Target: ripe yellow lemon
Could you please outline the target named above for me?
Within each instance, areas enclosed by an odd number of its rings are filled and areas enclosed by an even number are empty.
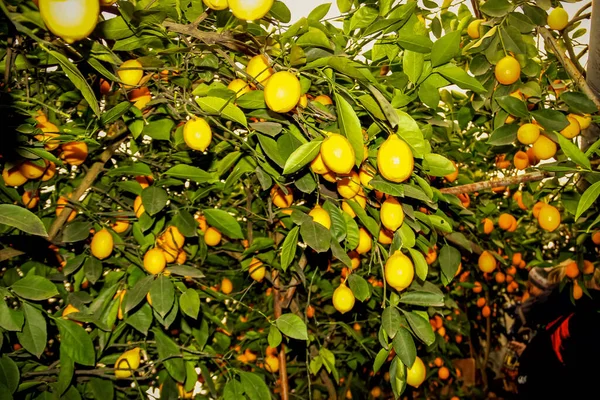
[[[485,273],[489,273],[493,272],[496,268],[497,264],[497,262],[495,258],[491,253],[487,251],[483,251],[480,256],[478,260],[478,266],[481,271]]]
[[[365,254],[371,250],[372,246],[372,238],[365,228],[361,227],[359,230],[359,242],[355,250],[358,254]]]
[[[166,245],[172,249],[177,250],[181,249],[183,246],[185,241],[185,237],[179,230],[176,226],[169,226],[166,230],[163,235],[164,239]]]
[[[243,95],[250,92],[251,91],[250,87],[244,80],[240,79],[235,79],[231,81],[227,87],[230,91],[231,90],[236,93],[236,98],[238,98]]]
[[[393,240],[393,233],[390,231],[386,229],[380,229],[379,235],[378,238],[378,242],[385,245],[391,244]]]
[[[526,152],[522,151],[518,151],[515,155],[513,159],[514,164],[516,169],[521,170],[523,170],[529,167],[529,158]]]
[[[137,218],[140,218],[145,211],[145,210],[141,196],[138,195],[134,201],[134,205],[133,206],[135,214]]]
[[[405,181],[411,176],[414,166],[414,158],[411,150],[407,143],[401,139],[395,134],[391,134],[379,148],[377,156],[377,164],[379,171],[384,178],[390,181],[398,183]]]
[[[151,274],[158,274],[162,272],[166,266],[166,260],[164,252],[159,248],[154,248],[147,251],[144,257],[143,262],[144,267],[147,272]]]
[[[37,192],[25,191],[22,196],[22,201],[26,208],[31,209],[35,208],[39,202],[40,198]]]
[[[63,196],[60,196],[56,203],[56,215],[59,216],[65,207],[68,203],[68,198]],[[70,207],[67,207],[72,210],[69,215],[67,221],[70,222],[77,216],[77,212]],[[70,193],[69,195],[69,199],[71,197]]]
[[[294,200],[293,192],[291,188],[287,188],[288,193],[286,194],[283,189],[276,185],[274,185],[271,190],[270,194],[272,201],[274,205],[280,208],[287,208],[291,206]]]
[[[265,357],[265,368],[268,372],[275,373],[279,371],[279,366],[280,368],[278,356],[277,357],[273,355],[269,355]]]
[[[343,282],[338,288],[336,288],[333,294],[333,305],[336,310],[343,314],[351,310],[355,303],[355,297],[351,289],[346,286]]]
[[[495,75],[498,82],[504,85],[510,85],[514,83],[518,80],[520,76],[521,68],[519,63],[514,57],[510,56],[506,56],[496,63],[495,71]]]
[[[483,20],[479,19],[473,20],[475,21],[470,22],[468,26],[467,27],[467,32],[468,36],[472,39],[478,39],[480,36],[480,26]]]
[[[426,367],[422,360],[417,356],[411,368],[407,368],[406,382],[409,385],[416,388],[420,386],[424,382],[426,375]]]
[[[326,106],[327,105],[332,105],[333,103],[333,102],[329,96],[325,95],[317,95],[313,100],[313,101],[321,104]]]
[[[118,378],[129,378],[132,374],[132,370],[136,370],[140,365],[140,353],[141,349],[138,347],[133,349],[132,349],[125,352],[118,358],[114,365],[115,371],[115,376]]]
[[[569,20],[569,16],[567,12],[564,8],[556,8],[551,11],[547,18],[547,23],[550,29],[557,30],[563,30],[568,24]]]
[[[94,234],[91,244],[91,253],[97,258],[101,260],[108,258],[112,254],[114,246],[114,241],[111,233],[105,228]]]
[[[230,294],[231,293],[233,289],[233,285],[230,279],[226,278],[223,278],[221,282],[220,288],[222,293],[226,294]]]
[[[306,94],[302,94],[300,98],[298,104],[298,106],[302,108],[306,108],[308,104],[308,99]]]
[[[319,205],[316,205],[309,213],[308,215],[312,217],[314,221],[315,222],[320,224],[325,227],[325,228],[330,229],[331,225],[331,218],[328,212]]]
[[[414,266],[410,258],[409,258],[400,251],[397,251],[389,257],[385,264],[384,269],[386,282],[392,287],[398,291],[401,291],[408,287],[412,282],[414,278]]]
[[[320,149],[320,153],[324,163],[329,170],[337,174],[346,175],[350,173],[355,163],[355,152],[347,138],[339,134],[330,134],[322,143]]]
[[[291,111],[298,104],[301,94],[301,86],[297,77],[293,74],[287,71],[280,71],[271,76],[265,86],[264,91],[264,97],[267,107],[276,113],[285,113]]]
[[[247,74],[258,82],[264,85],[274,72],[274,71],[270,66],[268,61],[266,57],[262,55],[258,55],[251,58],[248,63],[246,69]]]
[[[537,159],[542,160],[550,159],[555,155],[557,151],[557,147],[556,143],[546,136],[541,134],[538,139],[534,142],[532,147],[533,149],[533,153]]]
[[[45,165],[41,166],[30,161],[25,161],[19,166],[19,170],[24,177],[28,179],[37,179],[43,176],[46,167]]]
[[[264,278],[266,274],[266,268],[261,260],[260,260],[256,258],[252,258],[248,270],[251,278],[258,282],[261,282]]]
[[[561,222],[561,218],[560,213],[557,208],[551,205],[545,204],[541,209],[537,218],[539,223],[540,227],[549,232],[553,231],[559,226]]]
[[[383,225],[390,231],[394,232],[402,225],[404,218],[404,212],[402,206],[395,197],[390,196],[382,203],[380,213],[380,218]]]
[[[125,232],[128,228],[130,224],[128,220],[119,218],[117,218],[113,224],[112,223],[111,228],[117,233],[121,233]]]
[[[581,130],[587,129],[590,126],[591,122],[591,117],[588,115],[569,114],[569,116],[575,118],[579,123]]]
[[[344,198],[349,199],[354,198],[358,193],[360,189],[360,180],[359,176],[355,171],[351,171],[350,175],[346,176],[341,179],[337,181],[337,190],[340,195]]]
[[[494,224],[492,220],[488,218],[486,218],[482,221],[484,233],[486,234],[490,234],[494,229]]]
[[[459,171],[458,167],[454,161],[452,161],[452,163],[454,167],[454,172],[444,176],[444,177],[447,181],[451,183],[455,181],[458,177]]]
[[[84,142],[70,142],[62,145],[61,148],[62,149],[61,158],[62,159],[69,164],[78,166],[82,164],[86,159],[88,155],[88,145]]]
[[[203,0],[203,3],[209,8],[213,10],[224,10],[228,8],[228,0]]]
[[[247,20],[251,21],[255,20],[260,19],[266,15],[270,10],[275,0],[229,0],[229,6],[231,11],[236,18],[243,20]]]
[[[519,127],[517,133],[517,137],[519,141],[523,144],[527,145],[532,144],[539,138],[540,134],[540,128],[538,125],[530,123],[525,123]]]
[[[60,37],[68,43],[72,43],[85,38],[93,31],[97,23],[100,11],[100,5],[98,1],[82,0],[40,0],[38,5],[42,19],[49,30],[56,35]]]
[[[369,166],[367,165],[363,165],[359,171],[359,176],[361,184],[368,189],[372,189],[374,188],[370,185],[370,181],[374,178],[374,173],[373,169]]]
[[[351,200],[355,201],[362,209],[365,209],[367,201],[366,196],[363,190],[361,189],[360,189],[356,196],[354,196]],[[351,218],[355,218],[356,214],[350,205],[347,201],[343,201],[341,206],[343,211],[347,213]]]
[[[46,170],[45,170],[43,175],[41,178],[42,181],[45,182],[53,178],[56,173],[56,164],[52,162],[48,162],[46,159],[47,166]]]
[[[220,244],[222,237],[222,235],[220,231],[213,227],[208,227],[205,233],[204,234],[204,239],[207,246],[216,246]]]
[[[120,67],[117,72],[118,77],[122,81],[125,88],[131,88],[138,85],[141,80],[143,76],[143,72],[142,65],[139,61],[135,60],[126,60]]]
[[[324,163],[322,157],[320,153],[318,153],[316,157],[311,161],[310,166],[311,170],[315,173],[321,175],[329,173],[330,171]]]
[[[184,126],[183,133],[183,137],[185,142],[191,149],[199,151],[205,151],[209,146],[212,140],[212,131],[210,126],[204,118],[195,118],[187,121]]]
[[[28,179],[23,175],[18,167],[10,169],[5,168],[2,173],[2,175],[5,185],[10,186],[20,186],[27,182]]]
[[[80,310],[71,304],[68,304],[65,308],[62,313],[62,317],[66,319],[67,319],[66,317],[70,314],[79,312]]]
[[[575,137],[580,134],[581,128],[578,119],[574,117],[571,114],[567,116],[567,120],[569,121],[569,125],[567,125],[564,129],[560,131],[560,134],[569,139],[571,139]]]

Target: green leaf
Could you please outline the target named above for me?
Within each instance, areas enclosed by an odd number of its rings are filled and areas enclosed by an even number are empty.
[[[307,18],[310,21],[319,21],[325,17],[329,11],[331,6],[331,3],[325,3],[327,4],[322,4],[318,6],[310,12]]]
[[[334,257],[343,263],[349,268],[353,267],[352,266],[352,261],[344,249],[337,240],[332,235],[330,242],[330,247],[332,252],[332,256]]]
[[[244,389],[242,385],[239,381],[235,379],[230,379],[226,384],[223,391],[223,400],[239,400],[243,398]]]
[[[281,256],[281,267],[285,272],[294,259],[298,243],[299,230],[300,228],[296,226],[289,232],[284,241],[282,245]]]
[[[301,47],[319,47],[332,50],[332,47],[330,41],[326,34],[320,30],[316,29],[312,29],[298,38],[296,44]]]
[[[55,284],[42,276],[34,275],[28,275],[14,283],[10,288],[14,293],[23,298],[30,300],[39,301],[48,299],[59,294]]]
[[[95,366],[95,350],[91,339],[85,329],[73,321],[56,318],[55,322],[59,330],[61,344],[60,348],[61,352],[65,352],[73,361],[82,365],[91,366]]]
[[[400,227],[398,231],[400,238],[402,242],[402,247],[409,249],[409,250],[415,246],[416,242],[416,238],[415,233],[411,227],[407,224],[403,223]],[[419,275],[418,275],[420,279],[425,279]],[[416,261],[414,255],[413,256],[413,260]]]
[[[152,275],[148,275],[138,281],[132,289],[128,290],[125,304],[124,308],[124,312],[127,313],[138,305],[146,296],[150,290],[155,277]]]
[[[560,95],[560,99],[564,101],[569,107],[573,112],[583,114],[588,113],[593,114],[599,111],[593,101],[586,95],[580,92],[565,92]]]
[[[262,377],[256,374],[248,372],[244,372],[240,371],[239,374],[241,380],[241,384],[244,389],[246,396],[251,400],[263,400],[271,398],[271,394],[269,389]]]
[[[145,336],[147,336],[149,329],[153,322],[153,313],[151,308],[148,303],[144,303],[136,312],[126,318],[126,323],[132,327],[137,330]]]
[[[109,400],[114,400],[114,394],[115,388],[111,385],[107,385],[105,380],[101,378],[90,378],[89,383],[89,387],[92,393],[92,397],[96,399]],[[63,367],[61,362],[61,364],[61,370]]]
[[[246,117],[243,111],[228,100],[217,97],[201,97],[196,99],[196,101],[203,111],[218,115],[247,127],[247,122]]]
[[[420,306],[429,307],[444,307],[444,299],[443,295],[434,293],[417,291],[412,291],[403,294],[400,299],[401,303]]]
[[[405,50],[403,57],[403,69],[404,73],[408,76],[409,80],[414,84],[418,82],[423,70],[425,55],[421,53],[409,50]]]
[[[312,221],[307,221],[302,224],[300,230],[301,235],[304,242],[318,253],[326,252],[330,247],[330,239],[331,235],[328,229],[322,225],[311,220]]]
[[[402,197],[404,196],[404,187],[399,184],[393,183],[384,179],[384,178],[377,174],[369,183],[373,188],[378,190],[386,194]]]
[[[285,163],[283,174],[290,174],[294,173],[298,171],[311,162],[318,154],[320,150],[321,141],[312,141],[307,143],[303,144],[294,151],[288,158]]]
[[[454,277],[461,261],[461,254],[457,249],[452,246],[448,245],[444,245],[441,249],[439,255],[439,261],[442,271],[446,277],[447,281],[451,281]]]
[[[133,36],[134,32],[129,28],[129,26],[122,16],[117,16],[113,18],[99,22],[96,28],[96,33],[101,37],[110,40],[116,40],[123,39],[128,37]]]
[[[153,330],[155,337],[159,358],[165,360],[164,364],[170,376],[175,380],[181,383],[185,382],[186,372],[183,358],[180,350],[176,343],[162,332],[159,328],[154,328]]]
[[[180,308],[182,312],[194,319],[197,319],[200,307],[200,299],[197,291],[189,287],[180,297],[179,301],[180,303]]]
[[[84,264],[84,271],[86,278],[91,282],[89,283],[95,284],[101,276],[102,272],[102,262],[94,257],[88,257]]]
[[[285,162],[282,158],[278,148],[277,142],[272,138],[266,135],[258,133],[257,136],[259,142],[265,154],[274,162],[280,167],[283,167]]]
[[[223,210],[219,209],[206,209],[202,212],[206,218],[208,225],[216,228],[222,233],[228,237],[232,239],[244,239],[244,235],[238,222],[235,217]]]
[[[268,12],[276,19],[285,24],[289,23],[291,20],[291,13],[289,9],[285,3],[281,1],[275,1]]]
[[[396,110],[398,117],[398,128],[397,133],[410,147],[414,156],[418,158],[423,158],[423,156],[431,151],[430,148],[429,142],[425,141],[423,134],[416,122],[409,114],[403,111]]]
[[[367,94],[357,97],[362,106],[376,118],[383,120],[386,118],[382,111],[380,107],[373,97]]]
[[[591,171],[591,165],[590,160],[586,156],[584,152],[580,150],[578,146],[574,144],[571,140],[566,138],[560,134],[557,135],[559,144],[564,153],[574,162],[579,165]]]
[[[384,310],[382,314],[382,325],[389,337],[393,339],[395,336],[400,326],[401,318],[400,314],[396,308],[392,306],[387,306]]]
[[[433,70],[437,72],[447,79],[461,88],[467,90],[471,90],[477,93],[484,93],[487,91],[478,80],[467,73],[466,71],[459,67],[454,65],[446,65],[448,66],[439,67]]]
[[[587,189],[586,190],[581,197],[578,204],[576,213],[575,220],[578,220],[585,211],[596,202],[597,199],[600,194],[600,182],[596,182]]]
[[[435,335],[429,322],[429,321],[418,314],[414,312],[407,312],[402,310],[412,330],[418,338],[424,342],[428,346],[432,344],[435,340]]]
[[[100,119],[100,123],[103,125],[108,125],[116,121],[123,115],[132,107],[133,103],[129,101],[124,101],[109,109],[107,112],[103,113]]]
[[[183,265],[174,265],[167,268],[167,271],[174,275],[177,275],[192,278],[201,278],[205,277],[205,276],[200,269],[191,266]]]
[[[2,299],[0,302],[0,327],[8,331],[21,331],[24,321],[24,316],[22,312],[8,307],[5,301]]]
[[[164,119],[153,120],[143,127],[143,133],[156,140],[170,140],[171,136],[171,132],[175,126],[174,120],[164,118]]]
[[[163,209],[166,205],[168,200],[168,196],[167,192],[163,189],[159,187],[153,186],[149,186],[143,190],[141,194],[142,202],[146,212],[151,216],[155,215]]]
[[[22,303],[21,307],[25,318],[25,323],[22,332],[17,332],[17,337],[21,345],[28,351],[37,357],[40,358],[47,344],[47,328],[45,319],[41,312],[36,308],[26,303]]]
[[[398,356],[393,358],[393,359],[390,365],[389,374],[390,372],[390,381],[391,385],[395,398],[400,398],[407,386],[406,369]]]
[[[175,293],[173,285],[170,278],[160,275],[152,284],[149,292],[152,300],[152,307],[163,319],[173,306]]]
[[[133,164],[117,168],[110,169],[106,174],[108,176],[120,176],[124,175],[143,176],[147,176],[152,175],[152,171],[150,170],[149,166],[143,163],[139,162],[132,163]]]
[[[559,131],[563,129],[568,126],[569,122],[565,115],[559,111],[553,110],[546,109],[542,110],[531,111],[531,114],[540,125],[545,129],[551,131]]]
[[[512,11],[514,6],[507,0],[487,0],[480,8],[481,12],[492,17],[501,17],[507,14]]]
[[[519,99],[509,95],[496,98],[496,100],[501,107],[510,114],[518,118],[529,118],[529,112],[527,107],[523,101]]]
[[[55,388],[58,395],[61,395],[67,391],[71,385],[73,379],[75,367],[74,362],[70,356],[68,355],[66,351],[60,351],[60,369],[57,382]]]
[[[336,92],[335,97],[336,108],[338,117],[338,123],[342,134],[348,139],[354,150],[355,154],[355,163],[357,167],[360,166],[363,160],[364,146],[361,123],[356,113],[350,104],[340,95]]]
[[[346,13],[351,10],[352,4],[352,0],[337,0],[336,3],[341,13]]]
[[[62,241],[66,243],[72,243],[84,240],[88,238],[90,234],[90,230],[93,226],[93,222],[81,222],[77,221],[69,224],[64,228],[62,235]]]
[[[370,233],[373,237],[378,237],[379,233],[379,224],[373,218],[369,216],[363,208],[354,200],[348,200],[347,202],[353,210],[361,222]]]
[[[461,31],[453,31],[442,37],[433,44],[431,51],[431,58],[432,68],[446,63],[453,59],[456,55],[460,53],[460,45]]]
[[[422,280],[426,280],[428,273],[428,265],[423,254],[419,251],[415,249],[409,247],[408,250],[410,254],[414,264],[417,277]],[[407,228],[412,232],[412,228],[408,227]],[[401,226],[407,225],[406,223]]]
[[[414,342],[413,338],[410,332],[405,327],[400,327],[393,340],[393,347],[396,353],[404,365],[405,365],[409,368],[411,368],[416,358],[416,346]]]
[[[264,92],[261,90],[252,90],[252,91],[243,95],[236,99],[236,104],[240,107],[247,109],[262,109],[266,108],[266,104],[264,98]],[[249,125],[254,128],[254,123]]]
[[[386,361],[388,356],[391,351],[392,350],[388,350],[381,348],[375,358],[375,360],[373,366],[373,373],[377,373]]]
[[[164,174],[175,178],[188,179],[201,184],[204,183],[212,183],[218,180],[214,175],[207,172],[199,168],[192,166],[181,164],[179,164],[167,170]]]
[[[10,393],[14,393],[18,386],[20,378],[20,374],[19,369],[15,362],[4,354],[0,360],[0,383],[7,387]]]
[[[282,341],[282,335],[280,331],[275,325],[271,325],[269,330],[268,337],[268,343],[270,347],[275,348],[279,346],[279,345]]]
[[[360,29],[365,28],[372,24],[376,20],[379,15],[378,10],[370,7],[365,6],[358,9],[351,17],[349,27],[349,31],[352,31],[356,29]]]
[[[487,143],[493,146],[502,146],[512,144],[517,138],[517,132],[519,127],[515,124],[508,124],[494,130],[488,139]]]
[[[430,53],[432,49],[433,43],[428,37],[414,34],[415,33],[402,31],[399,35],[397,41],[398,44],[405,49],[421,53]]]
[[[30,211],[22,207],[11,204],[0,204],[0,224],[4,224],[15,228],[27,233],[38,236],[47,237],[48,235],[45,227],[41,220],[34,214]]]
[[[445,157],[439,154],[429,153],[430,154],[425,154],[423,164],[424,170],[428,175],[442,177],[449,174],[453,173],[455,170],[454,164],[449,160]]]
[[[357,299],[362,302],[370,298],[371,294],[370,286],[365,279],[360,276],[356,274],[349,274],[348,281],[350,288],[354,294]]]
[[[341,243],[346,236],[346,225],[344,217],[342,212],[337,205],[330,201],[326,201],[323,205],[323,208],[330,214],[331,222],[331,227],[330,229],[332,237]]]
[[[280,315],[276,322],[277,328],[284,334],[289,337],[300,340],[308,340],[307,328],[304,322],[296,315],[291,313]]]

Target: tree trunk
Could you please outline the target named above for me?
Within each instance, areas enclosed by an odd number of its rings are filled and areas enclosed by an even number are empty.
[[[587,71],[586,80],[589,87],[593,91],[597,98],[600,98],[600,1],[592,1],[591,24],[589,38],[589,56],[587,66]],[[582,144],[582,148],[585,149],[589,148],[600,136],[600,128],[597,124],[593,124],[583,132]]]

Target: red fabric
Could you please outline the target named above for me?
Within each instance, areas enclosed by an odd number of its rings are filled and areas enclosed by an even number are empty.
[[[569,327],[569,321],[573,314],[572,312],[570,315],[563,319],[560,317],[550,323],[546,328],[548,330],[552,329],[562,319],[559,326],[552,332],[551,337],[552,346],[555,353],[560,362],[564,363],[561,351],[562,351],[562,341],[570,336]]]

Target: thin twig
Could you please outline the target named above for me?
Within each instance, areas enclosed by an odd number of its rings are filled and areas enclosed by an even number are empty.
[[[508,177],[475,183],[440,189],[440,192],[444,194],[458,194],[469,193],[492,188],[517,184],[525,182],[536,181],[542,180],[552,175],[545,171],[537,171],[535,172],[521,175]]]
[[[471,3],[475,17],[478,19],[482,18],[481,17],[481,12],[479,8],[479,1],[477,0],[471,0]]]
[[[279,371],[281,395],[282,400],[289,400],[289,384],[288,379],[286,358],[285,347],[284,343],[281,343],[279,353]],[[272,278],[274,286],[273,295],[274,293],[274,315],[277,320],[282,314],[281,300],[281,296],[279,288],[279,275],[275,269],[272,273]]]

